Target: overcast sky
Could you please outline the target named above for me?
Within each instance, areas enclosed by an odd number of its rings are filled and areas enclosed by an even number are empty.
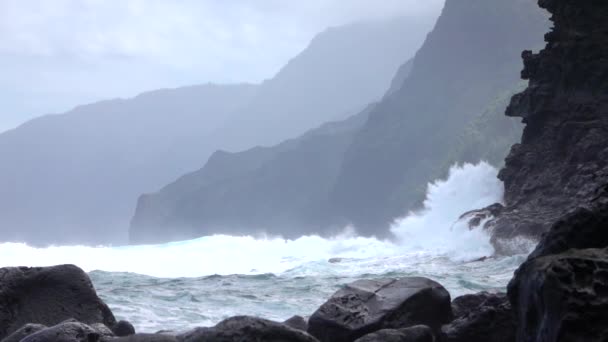
[[[356,21],[404,15],[438,16],[444,0],[51,0],[0,0],[0,131],[11,128],[36,115],[67,111],[76,105],[114,97],[130,97],[147,90],[203,83],[257,82],[271,77],[291,58],[304,48],[315,34],[329,27]]]

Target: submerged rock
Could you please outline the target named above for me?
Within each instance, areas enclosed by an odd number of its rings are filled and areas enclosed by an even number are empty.
[[[71,318],[87,324],[102,323],[108,326],[113,326],[116,322],[112,313],[105,303],[98,297],[87,274],[78,267],[71,265],[63,265],[54,267],[32,268],[0,268],[0,324],[0,340],[28,323],[34,323],[52,326]]]
[[[561,254],[545,256],[526,261],[518,270],[508,286],[508,294],[517,317],[517,340],[546,342],[553,341],[578,341],[599,342],[608,340],[608,249],[587,249],[583,250],[571,250]]]
[[[266,341],[279,342],[317,342],[317,340],[305,332],[292,328],[284,324],[254,317],[244,316],[237,316],[225,320],[214,327],[210,328],[198,328],[177,336],[178,341],[191,342],[246,342],[262,342]]]
[[[510,304],[505,294],[491,294],[483,292],[479,294],[462,296],[455,299],[452,305],[455,310],[456,319],[452,322],[442,328],[442,341],[449,342],[515,342],[515,322]]]
[[[435,330],[439,329],[441,325],[449,322],[452,317],[449,292],[439,284],[429,279],[418,277],[411,278],[368,280],[360,280],[346,286],[337,292],[310,317],[308,332],[323,342],[350,342],[367,334],[383,329],[397,329],[422,324],[427,325]]]
[[[435,337],[432,330],[428,327],[423,325],[419,325],[403,329],[384,329],[364,336],[356,340],[355,342],[435,342]]]

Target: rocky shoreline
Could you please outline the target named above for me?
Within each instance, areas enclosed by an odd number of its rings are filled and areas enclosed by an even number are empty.
[[[124,321],[117,322],[110,309],[97,295],[88,275],[76,266],[68,265],[40,268],[0,268],[0,341],[47,342],[139,341],[230,342],[244,341],[369,342],[380,341],[445,342],[576,341],[606,341],[608,333],[608,235],[605,230],[608,225],[608,197],[601,194],[592,209],[581,209],[567,215],[554,225],[525,263],[517,270],[505,293],[481,293],[452,298],[442,285],[432,280],[419,277],[391,279],[360,280],[347,285],[338,291],[307,320],[298,316],[283,322],[274,322],[256,317],[240,316],[227,319],[212,327],[199,328],[184,332],[161,331],[154,334],[136,334],[132,325]]]
[[[527,124],[521,144],[514,147],[501,175],[506,187],[506,206],[497,211],[497,219],[485,228],[493,230],[495,243],[499,252],[508,252],[507,241],[523,234],[537,239],[545,232],[535,250],[515,273],[506,293],[481,293],[453,298],[441,284],[426,278],[360,280],[347,285],[337,292],[306,321],[299,316],[284,322],[274,322],[254,317],[240,316],[229,318],[211,328],[199,328],[185,332],[159,332],[155,334],[137,334],[130,323],[117,321],[109,308],[97,295],[87,274],[75,266],[67,265],[44,268],[0,268],[0,342],[89,341],[214,341],[221,342],[254,341],[353,342],[394,341],[415,342],[608,341],[608,133],[608,20],[608,2],[595,0],[539,0],[540,5],[553,13],[554,30],[547,35],[548,47],[538,54],[524,53],[526,67],[522,76],[530,81],[529,89],[513,98],[509,114],[522,116]]]

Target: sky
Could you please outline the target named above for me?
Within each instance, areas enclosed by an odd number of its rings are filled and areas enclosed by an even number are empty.
[[[271,77],[291,58],[304,49],[314,36],[328,27],[363,20],[373,20],[404,15],[421,16],[438,16],[445,0],[52,0],[0,0],[0,133],[36,116],[64,112],[78,105],[116,97],[130,97],[145,91],[211,82],[216,83],[260,82]]]

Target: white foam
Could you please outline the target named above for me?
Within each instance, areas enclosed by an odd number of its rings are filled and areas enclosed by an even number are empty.
[[[144,246],[104,247],[67,246],[41,248],[34,248],[24,244],[8,243],[0,244],[0,266],[44,266],[69,263],[77,265],[87,271],[100,270],[114,272],[130,272],[161,277],[194,277],[215,274],[223,275],[232,274],[282,273],[292,268],[337,257],[372,260],[407,255],[445,255],[455,259],[469,259],[493,254],[488,236],[481,230],[470,231],[464,222],[456,222],[461,214],[467,211],[483,207],[502,200],[503,186],[496,178],[496,170],[485,162],[477,165],[467,165],[452,168],[447,180],[430,183],[424,209],[397,221],[391,229],[396,237],[396,243],[370,238],[357,237],[349,234],[329,239],[313,236],[302,237],[296,240],[285,240],[278,238],[255,239],[251,237],[210,236],[183,242]]]
[[[437,181],[428,186],[427,195],[423,209],[417,212],[410,213],[407,217],[396,221],[391,230],[398,240],[399,245],[408,250],[418,250],[433,251],[439,254],[449,254],[452,258],[465,259],[473,259],[493,254],[493,248],[489,240],[489,236],[481,229],[470,230],[466,222],[457,220],[463,213],[503,201],[504,185],[497,179],[497,170],[489,164],[483,162],[476,165],[466,164],[462,166],[455,166],[451,168],[447,180]]]

